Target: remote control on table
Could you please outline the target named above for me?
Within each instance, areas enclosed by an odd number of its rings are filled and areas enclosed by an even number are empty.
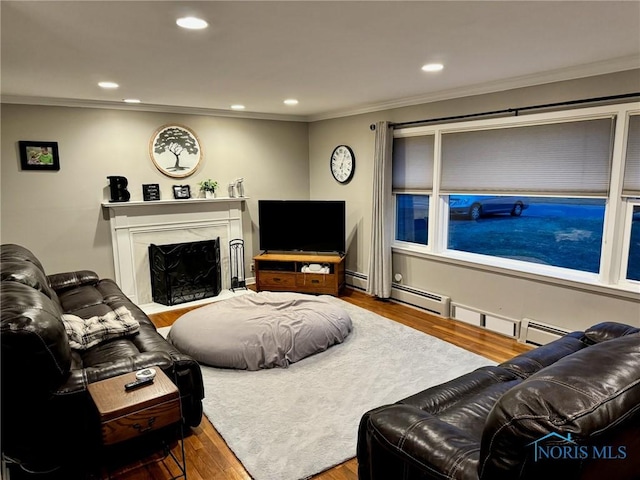
[[[125,384],[125,391],[128,391],[139,388],[143,386],[148,385],[153,383],[153,378],[146,378],[144,379],[139,379],[129,383]]]

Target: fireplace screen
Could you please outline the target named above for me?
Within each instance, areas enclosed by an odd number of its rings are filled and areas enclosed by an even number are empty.
[[[219,237],[213,240],[165,245],[150,244],[149,249],[149,258],[153,301],[165,305],[174,305],[216,296],[221,292],[220,241]]]

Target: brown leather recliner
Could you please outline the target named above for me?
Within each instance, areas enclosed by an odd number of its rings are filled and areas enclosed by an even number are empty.
[[[361,419],[357,451],[360,480],[423,480],[427,479],[488,480],[542,479],[547,478],[629,480],[640,478],[640,328],[606,321],[583,332],[573,332],[551,343],[520,355],[497,366],[484,367],[446,383],[428,389],[392,405],[383,406],[368,412]]]
[[[152,366],[161,368],[177,385],[181,396],[184,422],[186,426],[196,426],[201,422],[204,391],[200,367],[192,358],[179,352],[162,337],[146,315],[128,299],[112,280],[99,278],[93,271],[83,271],[46,275],[40,261],[27,249],[18,245],[1,245],[0,250],[1,368],[2,452],[11,462],[19,464],[24,470],[39,472],[52,471],[77,462],[98,445],[100,438],[100,424],[86,386],[90,383]],[[103,316],[121,306],[126,307],[140,324],[139,333],[105,341],[86,350],[71,349],[61,314],[71,314],[84,318]]]

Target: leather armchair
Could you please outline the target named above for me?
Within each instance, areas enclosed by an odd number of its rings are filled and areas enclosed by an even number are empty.
[[[78,271],[47,276],[40,262],[29,250],[17,245],[1,245],[0,250],[2,425],[2,449],[4,455],[27,470],[41,472],[58,469],[65,461],[76,461],[79,456],[97,446],[100,438],[100,424],[86,386],[91,383],[125,373],[152,366],[161,368],[177,385],[181,396],[184,421],[187,426],[197,426],[201,421],[204,391],[200,367],[192,358],[179,352],[160,335],[148,317],[126,297],[111,279],[101,279],[92,271]],[[135,335],[108,340],[83,351],[71,349],[61,314],[72,314],[86,319],[95,316],[102,316],[122,306],[126,307],[141,326]]]
[[[497,366],[484,367],[446,383],[428,389],[392,405],[383,406],[366,413],[360,423],[357,454],[360,480],[477,479],[500,480],[554,478],[573,479],[613,478],[620,480],[637,479],[640,469],[640,328],[605,321],[583,332],[571,333],[551,343],[520,355]]]

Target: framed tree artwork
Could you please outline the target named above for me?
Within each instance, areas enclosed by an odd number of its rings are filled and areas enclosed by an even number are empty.
[[[60,163],[57,142],[29,141],[19,141],[20,162],[22,170],[52,170],[56,171],[60,170]]]
[[[202,149],[198,138],[194,131],[185,126],[176,124],[170,124],[161,127],[155,131],[150,140],[149,147],[149,153],[152,160],[156,167],[165,175],[175,178],[181,178],[186,177],[194,173],[197,169],[202,157]]]

